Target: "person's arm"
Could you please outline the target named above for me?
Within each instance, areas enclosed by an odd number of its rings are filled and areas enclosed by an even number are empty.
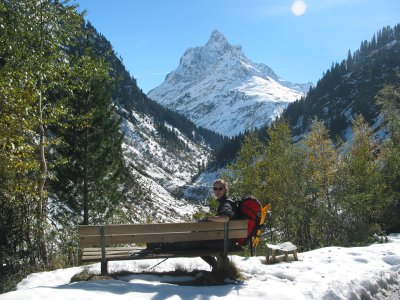
[[[218,207],[217,212],[217,216],[226,216],[230,219],[232,219],[234,218],[236,213],[235,204],[233,201],[225,201],[223,204]]]
[[[227,222],[229,221],[229,217],[225,215],[221,215],[223,216],[214,216],[208,217],[207,216],[206,221],[215,222]]]

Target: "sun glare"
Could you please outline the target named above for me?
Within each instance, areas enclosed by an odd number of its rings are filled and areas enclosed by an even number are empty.
[[[302,0],[298,0],[294,1],[291,7],[291,9],[292,13],[296,16],[300,16],[304,14],[306,10],[307,6],[306,3]]]

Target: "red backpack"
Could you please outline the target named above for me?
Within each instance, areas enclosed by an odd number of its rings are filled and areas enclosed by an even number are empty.
[[[241,200],[237,201],[238,207],[238,219],[248,219],[248,231],[247,238],[238,239],[237,243],[240,245],[245,245],[250,242],[252,237],[255,233],[257,231],[261,216],[261,209],[262,205],[255,197],[251,196],[247,197],[241,199]]]

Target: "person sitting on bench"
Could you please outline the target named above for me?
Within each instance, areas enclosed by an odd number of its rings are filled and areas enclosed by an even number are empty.
[[[237,213],[237,207],[234,201],[228,197],[228,186],[225,180],[221,179],[217,179],[213,183],[212,187],[214,195],[218,202],[216,216],[211,216],[199,221],[202,222],[225,222],[236,219]],[[206,242],[202,241],[172,242],[160,244],[156,244],[150,243],[147,245],[147,249],[157,249],[160,251],[166,251],[170,252],[177,251],[194,250],[192,249],[201,250],[224,250],[224,240],[210,240]],[[210,256],[202,256],[200,257],[211,266],[213,272],[221,269],[228,263],[228,259],[226,255],[221,254],[216,257]],[[236,240],[230,239],[228,247],[231,249],[236,246]]]
[[[206,221],[219,222],[226,222],[229,220],[234,220],[237,216],[237,207],[234,201],[228,197],[228,186],[225,180],[221,179],[218,179],[213,182],[213,192],[218,202],[218,204],[216,216],[206,218]],[[213,271],[217,271],[221,269],[228,263],[228,259],[226,255],[222,254],[216,257],[210,256],[202,256],[201,258],[205,261],[211,266]],[[219,240],[220,241],[209,241],[206,246],[210,249],[223,249],[223,241]],[[231,248],[236,246],[236,240],[229,240],[229,247]]]

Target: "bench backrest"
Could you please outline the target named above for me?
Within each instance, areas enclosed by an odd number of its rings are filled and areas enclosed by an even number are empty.
[[[176,223],[150,224],[114,225],[83,225],[78,228],[81,247],[88,246],[102,246],[116,244],[149,243],[176,242],[182,241],[223,240],[227,230],[229,239],[233,239],[247,237],[247,232],[248,220],[236,220],[225,223],[221,222]]]

